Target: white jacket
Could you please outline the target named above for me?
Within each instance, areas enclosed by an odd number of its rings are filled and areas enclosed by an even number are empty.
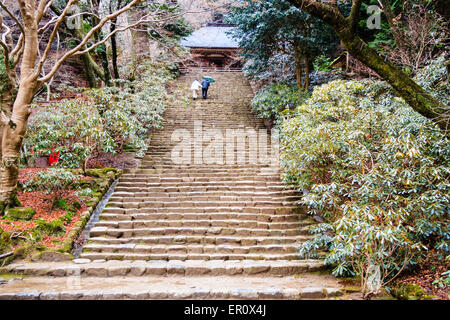
[[[191,90],[198,90],[202,89],[201,83],[197,80],[196,80],[192,83],[191,88]]]

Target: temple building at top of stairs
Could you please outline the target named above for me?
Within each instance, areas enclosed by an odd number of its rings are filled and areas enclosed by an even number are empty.
[[[241,71],[243,63],[239,54],[239,44],[237,40],[232,37],[229,33],[234,27],[233,25],[221,23],[208,23],[203,27],[195,31],[189,36],[181,40],[181,45],[190,49],[191,57],[188,61],[183,61],[181,69],[197,68],[214,71]]]

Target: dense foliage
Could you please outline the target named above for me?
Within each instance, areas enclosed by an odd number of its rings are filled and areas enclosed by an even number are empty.
[[[301,202],[308,207],[311,215],[321,216],[325,221],[313,228],[314,238],[302,246],[301,254],[315,256],[320,248],[328,249],[325,262],[334,266],[333,274],[338,275],[357,274],[361,277],[365,293],[375,292],[394,277],[404,268],[415,264],[425,251],[433,248],[445,255],[450,254],[448,217],[450,205],[450,146],[445,135],[434,123],[414,112],[383,83],[366,81],[335,81],[321,87],[316,87],[311,98],[296,109],[295,115],[283,123],[281,154],[286,180],[294,183],[305,192]],[[440,98],[448,103],[450,95],[450,88],[446,78],[445,60],[441,59],[419,74],[417,81],[425,83],[437,90]]]
[[[113,87],[88,91],[85,98],[60,102],[45,110],[41,110],[32,120],[26,138],[26,154],[46,156],[52,153],[59,154],[58,166],[69,168],[85,167],[86,161],[91,157],[103,153],[110,153],[121,152],[125,149],[137,151],[138,156],[143,156],[147,146],[149,130],[162,126],[162,117],[167,101],[166,84],[174,76],[168,65],[148,64],[142,64],[137,72],[141,77],[134,81],[117,81]]]
[[[282,120],[282,112],[285,110],[289,110],[294,109],[299,102],[299,99],[304,100],[307,96],[307,92],[302,89],[298,89],[295,85],[281,82],[272,84],[258,91],[251,103],[254,110],[259,118],[267,119],[278,123],[278,122]]]
[[[238,26],[232,34],[239,40],[243,56],[247,61],[245,69],[248,75],[260,80],[271,80],[270,78],[278,74],[277,69],[282,65],[290,66],[288,73],[295,74],[295,68],[305,62],[298,59],[308,58],[306,63],[312,63],[314,57],[322,53],[329,53],[337,42],[333,31],[322,22],[306,13],[299,10],[284,0],[259,1],[251,0],[240,0],[233,8],[227,19]],[[268,69],[274,69],[272,73],[268,73]]]
[[[362,18],[359,24],[359,34],[368,42],[370,46],[376,49],[395,63],[403,68],[406,72],[414,74],[431,60],[438,56],[445,51],[448,44],[449,21],[444,16],[445,1],[417,0],[402,1],[392,0],[384,0],[389,7],[393,17],[394,31],[389,24],[388,15],[385,13],[380,16],[381,22],[381,28],[376,28],[368,31],[367,24],[368,15],[366,13],[369,6],[380,6],[380,0],[371,0],[365,2],[362,7]]]
[[[52,168],[48,170],[38,172],[34,178],[26,182],[23,186],[23,191],[43,191],[48,194],[51,194],[53,199],[52,208],[54,203],[62,198],[62,194],[79,180],[81,176],[70,171],[65,169]]]

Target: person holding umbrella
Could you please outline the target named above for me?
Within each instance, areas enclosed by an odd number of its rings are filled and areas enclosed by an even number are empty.
[[[207,99],[207,95],[210,84],[211,83],[215,81],[210,77],[203,77],[202,86],[202,93],[203,99]]]

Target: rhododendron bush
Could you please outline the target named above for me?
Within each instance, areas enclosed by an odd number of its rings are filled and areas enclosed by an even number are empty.
[[[102,153],[115,153],[130,150],[136,151],[138,156],[143,156],[147,148],[150,129],[162,127],[162,116],[166,105],[171,96],[167,94],[166,85],[175,77],[168,64],[140,64],[138,72],[140,78],[133,81],[115,81],[114,86],[89,91],[81,98],[60,102],[39,112],[30,123],[26,139],[26,153],[27,157],[46,156],[52,153],[59,154],[58,166],[68,168],[76,168],[85,167],[88,159]]]
[[[335,81],[315,89],[311,98],[295,110],[294,114],[281,125],[281,156],[285,180],[295,183],[305,193],[300,202],[308,207],[309,213],[323,222],[312,228],[313,238],[302,246],[301,253],[305,256],[316,256],[321,249],[328,249],[325,262],[334,266],[333,273],[337,275],[361,275],[363,289],[367,294],[376,292],[403,270],[416,263],[427,250],[435,249],[444,257],[450,252],[448,215],[450,206],[450,145],[444,133],[434,123],[415,112],[384,83],[368,81]],[[450,93],[444,59],[440,58],[418,75],[418,81],[448,104]]]

